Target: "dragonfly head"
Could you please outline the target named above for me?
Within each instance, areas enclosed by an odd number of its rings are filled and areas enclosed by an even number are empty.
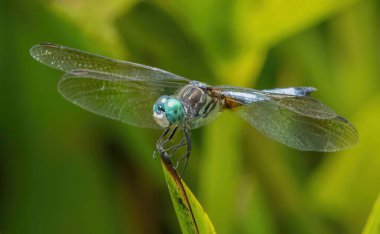
[[[172,124],[177,124],[183,121],[184,117],[184,112],[182,104],[177,98],[171,97],[165,95],[163,96],[162,96],[158,99],[157,100],[153,106],[153,115],[154,119],[156,122],[158,124],[162,127],[167,127]]]

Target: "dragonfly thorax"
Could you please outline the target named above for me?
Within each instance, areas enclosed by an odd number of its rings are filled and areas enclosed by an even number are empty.
[[[159,98],[153,106],[153,117],[156,123],[160,125],[162,127],[167,127],[171,125],[172,124],[177,124],[181,123],[184,119],[184,112],[182,104],[177,98],[172,97],[164,95]]]

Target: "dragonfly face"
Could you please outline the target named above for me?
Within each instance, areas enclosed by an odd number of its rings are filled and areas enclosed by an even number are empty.
[[[62,46],[46,43],[33,46],[30,51],[33,58],[42,63],[65,72],[58,84],[58,91],[71,102],[97,114],[139,127],[152,128],[167,128],[157,142],[156,149],[162,156],[169,157],[175,154],[180,147],[188,146],[186,153],[179,161],[186,159],[185,166],[191,150],[190,129],[197,128],[207,124],[214,119],[224,110],[234,109],[233,113],[245,120],[262,133],[267,136],[290,147],[301,150],[329,152],[348,148],[357,143],[358,139],[358,134],[354,126],[344,118],[338,115],[330,108],[310,96],[315,89],[310,87],[300,87],[280,88],[268,90],[258,90],[229,86],[217,86],[213,87],[198,81],[192,81],[185,78],[160,69],[134,63],[115,60]],[[179,128],[184,131],[184,136],[177,145],[167,146]]]
[[[176,125],[182,123],[184,119],[184,112],[182,104],[177,98],[171,97],[164,95],[159,98],[153,106],[153,117],[157,124],[164,128],[168,127],[171,125]]]

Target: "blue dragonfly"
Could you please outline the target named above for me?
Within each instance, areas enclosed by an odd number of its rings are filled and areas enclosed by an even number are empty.
[[[75,49],[49,43],[42,43],[32,47],[30,51],[33,58],[46,65],[65,72],[58,83],[58,91],[67,99],[77,105],[91,112],[135,126],[145,128],[164,129],[163,133],[156,143],[156,151],[162,156],[169,158],[181,147],[186,147],[186,152],[177,162],[177,166],[180,161],[185,160],[184,169],[187,164],[191,149],[190,130],[206,125],[218,117],[221,112],[228,110],[245,120],[263,134],[290,147],[300,150],[328,152],[346,149],[357,143],[358,139],[358,133],[354,126],[344,118],[338,115],[330,108],[309,95],[317,89],[310,87],[296,87],[259,90],[230,86],[211,86],[202,82],[191,80],[157,68],[134,63],[116,60]],[[174,145],[168,146],[168,142],[173,138],[178,129],[184,132],[183,137]]]

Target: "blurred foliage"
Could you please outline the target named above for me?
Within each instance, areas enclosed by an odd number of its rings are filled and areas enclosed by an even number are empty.
[[[367,223],[363,232],[363,234],[376,234],[380,232],[380,195],[377,199],[375,204],[374,205]]]
[[[65,101],[55,89],[60,73],[35,62],[29,55],[29,48],[36,43],[48,41],[116,58],[128,60],[162,68],[183,76],[213,84],[227,84],[258,88],[267,88],[293,86],[315,86],[319,91],[314,95],[351,121],[359,131],[360,143],[352,149],[335,153],[298,152],[264,137],[243,121],[227,113],[208,126],[192,132],[193,150],[184,179],[205,209],[218,233],[357,233],[362,232],[380,191],[380,108],[379,78],[380,74],[380,34],[378,24],[380,17],[380,3],[375,0],[298,1],[270,0],[207,1],[161,0],[149,1],[107,0],[39,0],[23,1],[1,0],[0,5],[0,166],[1,209],[0,233],[179,233],[180,229],[168,193],[159,160],[152,159],[155,141],[161,133],[153,130],[139,129],[93,115]]]

